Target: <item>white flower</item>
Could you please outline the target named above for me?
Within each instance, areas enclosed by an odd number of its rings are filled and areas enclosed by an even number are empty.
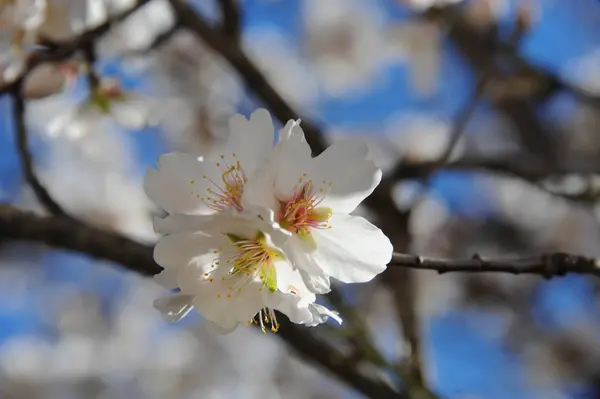
[[[457,4],[463,1],[461,0],[406,0],[409,6],[419,11],[424,11],[430,8],[435,7],[444,7]]]
[[[156,278],[160,284],[170,289],[179,288],[181,293],[156,301],[155,305],[163,314],[167,321],[177,321],[194,307],[210,322],[224,332],[233,331],[239,324],[255,320],[265,332],[267,324],[275,332],[279,327],[274,310],[282,311],[292,322],[312,326],[326,321],[330,316],[341,322],[338,316],[325,308],[314,303],[316,296],[306,286],[298,271],[294,269],[280,249],[274,246],[269,235],[265,233],[269,228],[264,222],[261,229],[256,215],[245,215],[229,209],[214,218],[219,220],[211,224],[212,228],[202,232],[191,232],[185,231],[167,235],[158,242],[154,251],[155,261],[165,269]]]
[[[98,87],[92,90],[91,95],[84,101],[73,108],[57,116],[49,123],[48,128],[49,135],[53,137],[63,136],[70,139],[78,139],[84,136],[90,129],[89,125],[96,123],[107,117],[112,118],[117,124],[126,129],[131,130],[139,129],[157,123],[156,115],[152,115],[154,111],[150,101],[137,94],[124,91],[114,79],[103,79]]]
[[[2,74],[0,80],[11,81],[15,79],[21,72],[24,68],[27,54],[31,47],[34,45],[37,38],[37,32],[43,22],[47,6],[45,0],[0,0],[0,71]]]
[[[380,181],[383,172],[367,159],[368,147],[363,143],[352,141],[341,141],[334,144],[316,158],[312,158],[311,150],[297,121],[289,121],[280,134],[280,139],[271,156],[255,179],[250,181],[245,191],[242,203],[274,210],[274,221],[288,234],[277,235],[285,239],[277,243],[300,270],[311,290],[322,293],[329,291],[329,276],[345,283],[366,282],[384,271],[391,258],[393,247],[382,231],[362,217],[350,215],[365,198],[371,194]]]
[[[298,121],[290,121],[280,133],[279,143],[273,148],[274,130],[270,116],[265,109],[254,112],[249,121],[238,114],[230,120],[231,136],[220,154],[200,158],[178,154],[171,154],[161,157],[159,170],[150,170],[146,176],[145,189],[150,198],[172,215],[163,220],[158,219],[154,227],[162,233],[205,231],[213,224],[210,218],[190,215],[207,215],[226,210],[244,211],[258,207],[261,219],[280,232],[272,238],[299,271],[309,288],[315,292],[322,293],[329,291],[329,276],[346,283],[369,281],[384,270],[391,258],[392,248],[390,241],[379,229],[361,217],[348,215],[369,195],[380,182],[382,171],[366,158],[368,150],[366,145],[352,141],[338,142],[314,159]]]
[[[212,214],[227,209],[243,210],[242,197],[247,183],[272,150],[274,138],[273,126],[270,114],[265,110],[258,110],[252,114],[249,121],[239,114],[229,120],[230,135],[223,147],[208,156],[199,158],[192,155],[177,153],[163,155],[159,160],[159,170],[149,169],[144,184],[148,196],[163,209],[172,214],[201,215]]]

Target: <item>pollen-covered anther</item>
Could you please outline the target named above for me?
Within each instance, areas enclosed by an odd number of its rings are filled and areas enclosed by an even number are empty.
[[[264,308],[259,311],[249,322],[249,324],[255,324],[260,325],[262,333],[266,333],[267,327],[271,326],[270,327],[271,332],[277,333],[281,325],[278,323],[276,315],[273,309],[268,308]]]
[[[319,206],[332,187],[332,182],[322,181],[320,186],[315,189],[313,181],[309,179],[300,186],[295,186],[292,198],[286,201],[280,201],[279,225],[291,232],[305,236],[310,234],[310,230],[314,228],[321,229],[326,229],[331,228],[329,222],[332,212],[330,208]],[[299,178],[301,184],[306,174]]]
[[[209,181],[212,186],[206,189],[207,195],[200,200],[205,202],[208,207],[216,211],[221,211],[226,209],[232,207],[239,211],[244,210],[241,203],[244,187],[248,180],[239,160],[236,159],[236,153],[230,155],[232,159],[231,165],[224,154],[219,155],[222,162],[216,162],[215,165],[221,172],[221,182],[217,182],[203,174],[202,178]]]

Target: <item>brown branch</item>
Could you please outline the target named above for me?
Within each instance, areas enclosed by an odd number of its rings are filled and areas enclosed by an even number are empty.
[[[0,240],[23,241],[45,244],[51,247],[78,252],[96,258],[112,261],[121,265],[128,270],[146,276],[154,275],[163,270],[153,260],[153,248],[136,242],[117,233],[102,230],[85,224],[61,217],[42,217],[5,205],[0,205]],[[340,353],[318,338],[304,327],[299,327],[288,321],[281,320],[281,326],[278,335],[299,354],[320,365],[342,381],[371,398],[393,398],[408,399],[382,382],[371,378],[359,371]]]
[[[241,12],[237,0],[219,0],[218,2],[220,7],[221,15],[221,29],[224,35],[237,42],[239,42],[241,38]]]
[[[543,162],[536,161],[528,152],[502,157],[489,158],[476,156],[468,156],[446,163],[437,169],[473,171],[488,172],[520,178],[527,181],[536,181],[553,176],[573,174],[589,175],[600,173],[600,162],[597,157],[580,157],[569,164],[555,165],[550,166]],[[395,180],[411,179],[418,178],[425,173],[431,173],[437,170],[435,161],[427,161],[423,162],[407,162],[399,163],[390,173],[388,179]]]
[[[568,273],[591,275],[600,278],[600,260],[579,255],[558,252],[546,254],[540,256],[509,259],[485,259],[478,255],[474,255],[471,259],[460,259],[456,260],[431,258],[405,254],[394,253],[389,266],[415,269],[436,271],[440,274],[452,272],[484,273],[488,272],[505,273],[518,275],[523,274],[539,275],[548,278],[563,276]]]
[[[300,116],[271,85],[264,75],[246,55],[238,44],[211,27],[204,19],[200,17],[193,7],[182,1],[176,0],[169,0],[174,11],[181,24],[198,36],[203,42],[219,54],[233,66],[247,86],[252,89],[282,123],[286,123],[289,119],[296,119]],[[308,120],[302,117],[302,126],[307,140],[315,153],[321,153],[326,147],[326,143],[319,129]]]
[[[33,191],[37,199],[45,210],[54,216],[67,216],[62,208],[52,197],[44,186],[39,180],[34,170],[32,155],[29,148],[28,132],[25,121],[25,104],[21,90],[21,86],[19,83],[11,93],[12,101],[12,111],[17,147],[20,159],[22,171],[25,179]]]

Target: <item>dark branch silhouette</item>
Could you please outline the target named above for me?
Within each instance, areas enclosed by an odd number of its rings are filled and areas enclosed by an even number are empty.
[[[17,84],[11,93],[12,101],[12,112],[18,152],[20,157],[21,167],[25,179],[43,208],[52,215],[59,216],[67,216],[62,208],[52,197],[44,186],[39,180],[34,170],[33,161],[29,146],[28,132],[25,121],[25,103],[21,91],[21,84]]]

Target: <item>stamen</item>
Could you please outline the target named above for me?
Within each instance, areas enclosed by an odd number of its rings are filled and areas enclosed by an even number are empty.
[[[328,223],[332,213],[331,208],[319,206],[331,188],[333,182],[322,181],[322,185],[315,191],[312,180],[308,180],[300,186],[295,186],[292,198],[286,201],[280,201],[279,224],[288,231],[295,233],[305,238],[310,237],[310,230],[315,228],[320,229],[328,229],[332,227]],[[303,174],[303,177],[299,178],[299,182],[302,182],[306,174]]]
[[[262,292],[264,287],[274,293],[277,289],[277,277],[275,262],[285,256],[277,249],[269,246],[266,237],[262,232],[258,232],[254,238],[248,238],[232,234],[226,234],[230,241],[223,247],[213,251],[213,253],[220,253],[221,257],[214,259],[211,265],[211,269],[220,263],[223,255],[227,254],[225,260],[225,270],[220,269],[219,276],[214,275],[217,269],[204,273],[203,282],[213,282],[215,277],[222,276],[223,272],[227,274],[220,279],[225,283],[217,294],[217,300],[232,300],[242,293],[248,284],[255,283],[258,279],[261,283],[257,291]],[[266,332],[266,326],[270,326],[271,331],[276,332],[279,327],[274,311],[267,309],[261,309],[258,314],[262,331]],[[229,251],[224,251],[226,246]]]
[[[233,160],[231,166],[228,162],[225,155],[223,153],[218,157],[222,160],[214,165],[221,170],[221,177],[222,183],[221,185],[205,175],[201,178],[208,180],[213,187],[206,188],[207,196],[199,198],[210,208],[216,211],[221,211],[233,206],[238,212],[243,210],[241,201],[244,187],[248,180],[239,160],[236,159],[236,154],[234,153],[230,155]]]

